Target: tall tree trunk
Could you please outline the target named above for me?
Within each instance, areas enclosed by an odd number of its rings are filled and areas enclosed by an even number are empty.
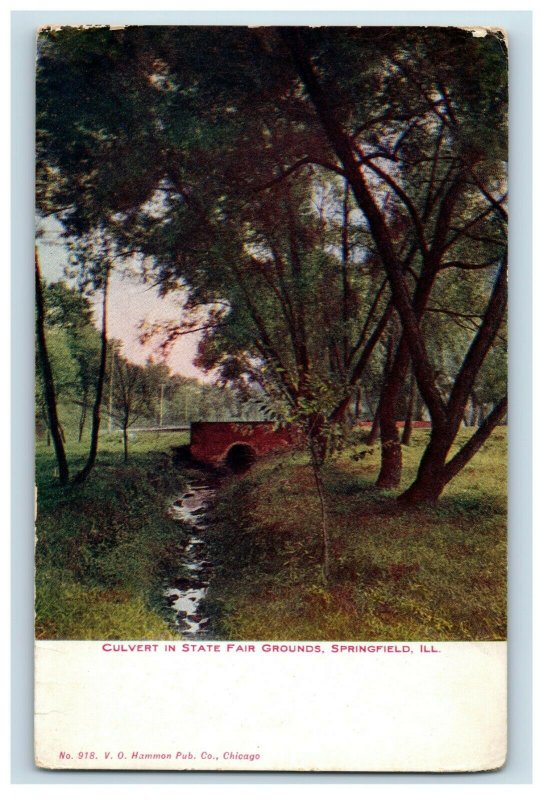
[[[350,136],[337,117],[333,103],[334,92],[330,86],[323,88],[316,68],[306,48],[302,31],[294,27],[282,27],[280,31],[326,135],[343,168],[343,173],[350,184],[354,198],[367,220],[372,237],[389,281],[394,306],[399,316],[420,393],[428,409],[432,422],[432,434],[414,485],[400,498],[400,502],[417,497],[425,499],[425,485],[429,499],[439,496],[444,484],[435,488],[430,468],[435,465],[447,481],[452,471],[446,469],[445,458],[458,430],[469,394],[472,390],[479,371],[500,327],[506,307],[506,255],[502,258],[495,284],[478,331],[456,377],[448,402],[444,402],[435,378],[435,373],[419,323],[421,318],[411,297],[402,262],[397,253],[393,236],[386,217],[365,177]],[[373,164],[372,168],[390,185],[406,206],[412,220],[415,237],[423,259],[423,265],[416,291],[420,289],[422,279],[434,280],[436,268],[447,245],[451,216],[465,178],[463,167],[442,199],[434,228],[432,246],[428,247],[423,219],[404,190]],[[485,422],[470,441],[478,440],[479,431],[489,429]],[[469,455],[470,449],[467,445],[462,449]],[[493,411],[487,420],[493,418]]]
[[[127,423],[126,423],[124,424],[123,425],[123,438],[124,458],[124,462],[127,463],[128,461],[128,436]]]
[[[361,418],[361,400],[362,390],[359,385],[356,390],[355,405],[354,414],[356,422]]]
[[[43,379],[45,400],[48,419],[48,429],[53,440],[61,485],[67,485],[69,478],[69,471],[60,424],[58,416],[56,394],[45,334],[45,311],[38,254],[36,247],[35,252],[35,284],[37,313],[36,318],[36,329],[39,361]]]
[[[82,440],[83,433],[86,420],[88,399],[88,394],[87,389],[85,389],[82,401],[82,405],[79,423],[78,436],[78,441],[81,442]]]
[[[379,412],[378,410],[374,413],[372,424],[368,438],[367,444],[372,445],[376,443],[379,437],[380,433],[380,427]]]
[[[421,422],[424,421],[424,413],[425,405],[423,400],[417,390],[415,393],[415,404],[414,419]]]
[[[92,470],[96,461],[101,414],[101,409],[105,376],[107,356],[107,311],[109,276],[109,268],[105,274],[104,278],[102,308],[101,341],[101,349],[99,369],[97,379],[94,405],[93,406],[91,435],[91,439],[88,457],[85,466],[74,478],[74,484],[79,484],[84,482]]]
[[[400,484],[402,469],[402,454],[399,434],[397,429],[396,420],[398,401],[401,392],[404,387],[410,364],[414,375],[415,371],[409,348],[409,342],[403,330],[393,363],[389,370],[383,387],[383,391],[380,403],[380,414],[382,453],[382,465],[377,485],[382,488],[395,488]],[[428,256],[414,293],[412,302],[417,325],[423,317],[437,273],[437,264]]]
[[[389,281],[394,305],[402,323],[403,335],[406,339],[420,391],[433,419],[439,424],[445,423],[446,409],[434,379],[434,371],[419,324],[405,277],[403,264],[396,252],[392,235],[385,216],[367,183],[354,152],[352,140],[335,115],[330,92],[323,89],[316,70],[306,49],[300,29],[283,27],[280,31],[315,109],[330,144],[342,165],[344,174],[351,187],[354,198],[367,220],[370,231]],[[424,236],[417,218],[415,227],[420,246],[424,247]]]
[[[333,423],[341,420],[346,412],[351,401],[352,393],[352,389],[360,380],[375,347],[383,334],[392,315],[394,310],[392,304],[388,303],[382,315],[359,355],[350,375],[348,382],[349,391],[345,393],[329,417],[329,421]]]
[[[342,239],[342,309],[343,335],[343,369],[346,370],[348,361],[349,349],[349,339],[348,332],[350,293],[349,270],[350,249],[349,242],[349,182],[345,181],[344,197],[343,204]]]
[[[409,362],[409,355],[405,341],[402,337],[394,358],[394,338],[391,334],[388,342],[383,389],[379,405],[379,414],[381,446],[381,467],[377,482],[378,488],[394,488],[400,484],[402,468],[402,453],[396,419],[397,400],[404,381]]]
[[[46,408],[44,406],[41,411],[41,415],[43,419],[44,423],[44,427],[46,435],[46,443],[47,447],[51,447],[51,438],[49,426],[49,421]]]
[[[372,418],[372,423],[369,435],[367,441],[367,443],[371,445],[375,444],[379,436],[380,428],[379,420],[378,407],[379,403],[377,403],[377,407],[373,409],[367,391],[363,392],[365,393],[366,404]]]
[[[471,404],[470,427],[476,427],[477,423],[477,417],[478,401],[476,396],[474,392],[472,392],[470,398]]]
[[[401,441],[402,445],[409,446],[411,439],[413,423],[413,418],[415,401],[416,391],[416,382],[413,374],[410,381],[409,395],[404,424],[404,428]]]

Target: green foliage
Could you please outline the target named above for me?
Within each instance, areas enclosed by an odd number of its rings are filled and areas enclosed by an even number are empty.
[[[61,489],[54,478],[52,457],[43,445],[38,445],[37,462],[38,505],[36,559],[36,631],[38,637],[56,639],[116,639],[175,638],[164,617],[164,607],[161,592],[170,561],[177,557],[180,528],[166,516],[167,502],[174,491],[181,491],[184,484],[183,476],[173,471],[167,450],[169,444],[180,445],[180,434],[168,437],[142,436],[133,445],[133,462],[130,468],[121,466],[121,444],[117,437],[103,437],[96,468],[84,485],[75,489]],[[73,444],[70,456],[76,465],[83,462],[85,446]]]
[[[363,375],[356,365],[390,298],[388,287],[367,319],[385,272],[391,274],[385,251],[402,263],[410,297],[417,296],[424,264],[442,273],[432,289],[422,342],[431,362],[426,376],[437,374],[431,394],[447,397],[488,301],[492,274],[505,251],[505,227],[498,199],[504,193],[507,140],[507,53],[500,33],[479,37],[459,28],[298,28],[290,32],[272,28],[129,26],[119,30],[66,28],[40,32],[38,68],[38,202],[42,213],[57,212],[83,266],[99,238],[99,257],[88,279],[96,289],[111,259],[125,251],[146,256],[145,275],[165,292],[183,285],[193,310],[212,307],[197,361],[204,370],[217,369],[222,380],[247,390],[264,385],[273,406],[286,407],[285,418],[306,421],[318,417],[337,419],[329,397],[338,400],[338,414],[365,377],[375,406],[381,385],[382,348]],[[322,119],[334,116],[383,224],[388,246],[384,250],[353,196],[355,181]],[[504,380],[504,358],[497,358],[482,371],[475,387],[483,410]],[[298,62],[313,68],[327,102],[319,110]]]
[[[54,328],[46,331],[46,338],[50,361],[54,379],[56,392],[59,399],[63,399],[72,395],[77,385],[77,363],[72,355],[70,334],[65,330],[60,328]],[[36,371],[37,376],[36,389],[38,403],[42,403],[43,389],[41,372],[38,367]]]
[[[130,362],[116,354],[112,380],[111,414],[115,420],[124,431],[131,425],[144,418],[156,419],[161,391],[161,384],[166,381],[169,375],[169,368],[149,363],[144,367]]]
[[[93,317],[90,303],[88,298],[75,288],[71,287],[64,281],[57,281],[44,286],[44,301],[46,308],[46,320],[48,325],[54,327],[61,327],[73,333],[78,333],[92,326]]]
[[[80,409],[79,414],[84,421],[83,411],[90,403],[99,363],[100,343],[99,334],[92,321],[92,309],[89,299],[75,288],[68,286],[63,280],[44,286],[44,301],[46,313],[45,333],[51,367],[58,401],[65,406],[72,403]],[[36,411],[45,418],[43,388],[41,369],[36,365]]]
[[[377,491],[372,485],[378,466],[378,453],[353,464],[348,450],[322,470],[327,491],[332,560],[330,585],[322,587],[316,530],[319,525],[319,513],[310,472],[300,456],[283,456],[256,465],[246,476],[226,486],[216,510],[212,538],[213,557],[219,568],[205,603],[217,615],[217,636],[245,640],[431,640],[489,640],[505,638],[506,568],[505,431],[500,427],[468,467],[448,487],[438,507],[423,507],[409,513],[398,510],[391,494]],[[406,462],[404,485],[410,481],[429,434],[425,431],[414,431],[412,446],[403,451]],[[465,430],[456,443],[459,447],[470,432]]]

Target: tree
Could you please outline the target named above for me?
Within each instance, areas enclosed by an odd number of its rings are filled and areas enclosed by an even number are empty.
[[[46,323],[51,335],[54,331],[66,339],[67,352],[61,360],[64,365],[75,364],[75,374],[70,375],[69,399],[80,407],[79,430],[78,437],[81,441],[92,392],[99,366],[100,337],[93,323],[90,300],[77,287],[71,287],[64,281],[57,281],[45,287],[44,295],[46,310]],[[62,383],[59,379],[58,372],[53,366],[57,394],[62,393]]]
[[[426,104],[426,112],[435,117],[434,125],[424,125],[436,142],[432,164],[433,177],[440,159],[441,144],[447,135],[456,165],[444,186],[435,191],[435,176],[431,179],[422,213],[408,184],[398,183],[395,176],[376,166],[356,137],[360,129],[349,133],[344,125],[356,121],[356,113],[344,112],[342,120],[329,100],[334,94],[337,72],[328,82],[317,73],[315,61],[308,48],[308,36],[295,29],[284,29],[281,33],[322,126],[367,221],[390,285],[394,304],[400,318],[403,332],[386,395],[388,403],[380,407],[381,436],[396,441],[397,433],[387,410],[395,406],[398,385],[404,381],[409,358],[433,422],[432,437],[422,459],[416,481],[399,499],[405,504],[437,499],[445,486],[481,446],[506,412],[506,397],[502,398],[462,450],[447,462],[447,457],[457,432],[469,394],[502,323],[506,302],[506,267],[503,237],[493,241],[486,261],[468,263],[450,253],[457,240],[490,214],[503,226],[506,216],[502,198],[494,196],[485,185],[490,159],[495,169],[504,151],[503,137],[498,139],[504,128],[504,71],[497,58],[496,49],[490,51],[464,37],[472,62],[467,61],[464,48],[461,62],[445,61],[445,69],[441,75],[435,55],[444,42],[442,34],[416,43],[434,68],[421,79],[411,52],[398,59],[387,45],[389,61],[416,92],[417,100]],[[441,397],[420,324],[438,273],[448,266],[469,269],[497,268],[496,279],[480,326],[465,357],[446,402]],[[365,174],[369,168],[390,188],[411,219],[415,244],[421,255],[421,266],[414,291],[410,293],[405,274],[405,266],[398,252],[390,220]],[[480,111],[484,105],[491,110],[487,121],[495,126],[487,135],[491,145],[485,154],[476,145],[476,136],[481,134]],[[376,156],[393,160],[411,134],[407,127],[393,145],[382,147]],[[459,236],[451,227],[455,209],[461,198],[463,205]],[[440,197],[429,240],[426,224],[437,193]],[[475,198],[486,203],[482,210],[479,206],[466,220],[466,211],[475,204]],[[462,85],[473,92],[466,101],[457,90]],[[478,75],[473,72],[473,61],[484,70]],[[455,31],[452,38],[459,40],[464,34]],[[464,74],[452,73],[454,66],[460,67]],[[461,80],[467,73],[470,81],[462,84]]]
[[[96,328],[88,326],[81,329],[71,341],[71,352],[77,364],[78,372],[78,383],[77,388],[78,396],[76,401],[80,408],[78,439],[82,440],[83,434],[88,413],[91,407],[92,393],[100,365],[100,338]]]
[[[37,247],[35,253],[35,283],[36,305],[36,321],[37,349],[41,370],[44,389],[44,396],[50,430],[54,445],[58,467],[60,484],[67,485],[69,478],[69,470],[58,416],[56,392],[47,345],[45,331],[45,309],[41,275]]]
[[[156,412],[158,405],[158,397],[157,393],[162,375],[162,370],[159,375],[151,364],[145,367],[131,363],[116,354],[114,372],[115,376],[112,411],[114,417],[121,426],[123,433],[124,459],[125,464],[128,460],[128,427],[143,417],[152,417]]]
[[[216,347],[226,328],[215,306],[226,298],[229,314],[227,339],[247,354],[243,369],[250,372],[261,360],[296,410],[312,407],[311,429],[323,443],[324,415],[331,424],[342,420],[375,346],[395,309],[401,328],[379,408],[383,449],[382,485],[396,484],[402,467],[395,412],[411,365],[434,426],[415,489],[402,497],[404,502],[436,498],[454,471],[446,460],[471,392],[498,333],[505,308],[504,155],[506,87],[502,43],[496,35],[477,39],[465,30],[416,28],[322,29],[158,28],[48,31],[41,39],[38,114],[42,205],[66,208],[61,217],[67,230],[81,233],[103,225],[120,247],[144,253],[154,261],[153,278],[166,291],[181,282],[190,287],[192,306],[207,306]],[[444,398],[432,357],[432,335],[424,332],[424,320],[449,269],[459,276],[481,270],[486,300],[479,327]],[[334,294],[332,343],[315,334],[323,316],[308,321],[306,275],[311,286],[337,254],[325,251],[320,261],[315,252],[320,227],[302,211],[317,184],[333,185],[339,178],[345,188],[339,214],[348,237],[339,241],[341,294]],[[324,384],[339,387],[337,407],[317,413],[314,388],[324,380],[309,352],[318,340],[326,365],[335,363]],[[469,459],[501,418],[506,404],[502,397],[463,454]],[[352,289],[371,263],[375,273],[365,295],[364,313],[350,306]],[[364,243],[365,258],[352,258],[350,233],[356,227]],[[258,355],[247,349],[247,331],[259,333]],[[349,363],[349,337],[360,344],[354,363]],[[313,297],[327,298],[317,283]],[[280,281],[288,274],[287,293]]]
[[[95,464],[98,450],[98,440],[100,427],[102,402],[107,360],[108,343],[107,330],[108,297],[109,281],[112,268],[112,263],[107,241],[101,240],[94,230],[89,238],[79,240],[79,249],[76,257],[81,267],[80,277],[83,284],[87,283],[92,285],[93,289],[101,291],[102,299],[100,338],[100,358],[95,383],[95,392],[92,413],[91,437],[87,459],[83,467],[74,477],[73,484],[80,484],[86,481]]]

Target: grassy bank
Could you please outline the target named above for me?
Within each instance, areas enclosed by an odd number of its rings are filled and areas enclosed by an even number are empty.
[[[378,447],[356,462],[351,456],[367,448],[357,447],[327,465],[325,475],[331,542],[333,580],[325,587],[321,581],[319,558],[319,510],[311,472],[302,454],[270,459],[254,466],[244,477],[232,479],[223,486],[213,528],[212,557],[218,568],[206,604],[217,620],[215,634],[219,638],[250,640],[494,640],[506,637],[506,428],[499,428],[490,440],[446,490],[438,505],[405,512],[394,504],[395,493],[383,493],[373,487],[379,464]],[[415,431],[412,446],[404,448],[404,486],[412,480],[429,432]],[[470,433],[466,431],[459,435],[458,446]]]
[[[118,434],[102,435],[96,467],[85,484],[74,488],[63,489],[58,485],[52,448],[39,441],[36,450],[36,481],[38,493],[36,564],[36,634],[38,638],[59,639],[163,639],[178,638],[166,622],[161,591],[163,578],[172,563],[178,558],[179,526],[166,516],[167,503],[172,494],[182,490],[184,483],[183,475],[172,468],[169,446],[184,444],[184,434],[140,434],[130,443],[130,458],[128,464],[123,463],[121,438]],[[88,443],[70,443],[74,438],[68,439],[69,459],[72,475],[83,465]]]

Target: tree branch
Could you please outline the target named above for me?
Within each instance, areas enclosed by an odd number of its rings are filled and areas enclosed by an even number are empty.
[[[322,88],[304,45],[300,29],[284,26],[280,31],[329,141],[344,169],[359,207],[364,213],[390,283],[394,304],[400,316],[409,347],[421,394],[436,424],[445,425],[445,406],[434,380],[434,373],[411,301],[404,276],[402,264],[395,251],[393,239],[386,220],[367,184],[352,150],[352,142],[336,117],[329,101],[329,95]]]
[[[338,166],[333,164],[311,156],[305,156],[289,167],[282,169],[280,174],[266,183],[255,186],[250,186],[248,191],[257,192],[265,191],[269,189],[281,182],[299,169],[304,166],[311,165],[320,166],[344,177],[344,171]]]
[[[507,396],[504,396],[485,419],[483,423],[468,441],[445,466],[445,470],[447,477],[447,482],[451,480],[468,462],[487,440],[492,432],[502,419],[507,411]]]
[[[440,270],[451,268],[456,268],[464,270],[477,270],[489,268],[496,265],[498,259],[494,258],[494,259],[481,263],[471,263],[460,261],[454,261],[442,262],[439,267]]]
[[[504,257],[497,275],[493,290],[478,331],[465,357],[461,368],[458,373],[447,404],[447,415],[451,420],[460,419],[467,399],[475,382],[479,370],[497,334],[505,313],[507,298],[507,274],[506,261]]]
[[[422,221],[414,204],[406,193],[389,174],[367,159],[359,148],[356,148],[358,153],[364,162],[369,168],[390,186],[406,207],[414,224],[421,250],[425,255],[428,251],[428,248],[425,237],[424,227]]]

